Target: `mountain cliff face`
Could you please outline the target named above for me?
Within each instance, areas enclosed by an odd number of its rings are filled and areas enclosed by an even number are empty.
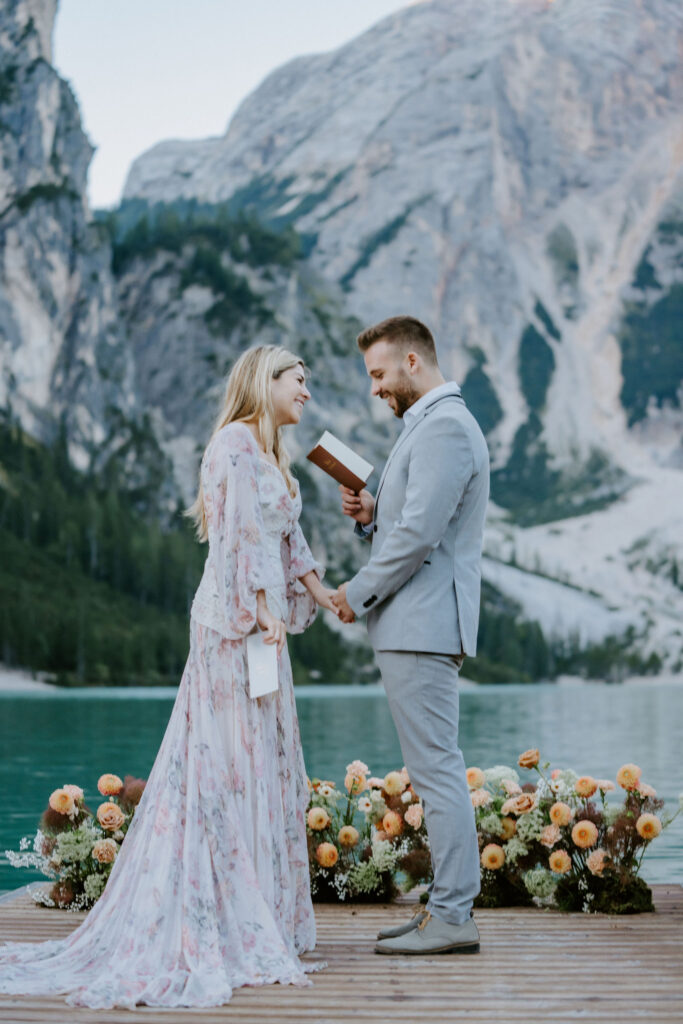
[[[681,487],[682,288],[683,126],[682,9],[673,0],[642,0],[624,5],[600,0],[558,0],[554,3],[434,0],[406,8],[336,52],[296,60],[274,72],[240,107],[224,137],[197,143],[164,142],[139,158],[131,168],[125,195],[159,203],[192,198],[254,211],[275,225],[292,224],[307,239],[310,265],[345,292],[349,310],[363,322],[408,310],[434,326],[444,370],[462,383],[465,396],[487,431],[493,459],[493,509],[487,544],[492,576],[522,601],[533,590],[516,582],[549,576],[568,585],[540,615],[548,631],[564,632],[587,615],[572,611],[571,590],[590,592],[604,614],[588,616],[606,632],[631,627],[641,651],[657,651],[679,670],[683,665],[678,620],[683,607],[679,578],[681,519],[674,496]]]
[[[360,325],[400,311],[422,316],[436,331],[443,370],[459,381],[490,442],[493,497],[486,540],[484,648],[489,657],[539,676],[550,669],[534,629],[511,630],[514,619],[540,621],[558,667],[572,668],[576,649],[599,645],[636,665],[683,669],[681,548],[683,227],[681,12],[673,0],[639,0],[633,3],[440,0],[412,5],[336,52],[294,61],[275,72],[243,103],[222,139],[159,145],[133,164],[120,210],[92,219],[83,197],[91,147],[83,134],[74,97],[50,65],[52,0],[3,0],[0,11],[0,410],[42,442],[64,435],[72,462],[103,477],[115,462],[117,486],[155,492],[147,504],[166,514],[193,495],[198,458],[209,432],[227,366],[248,343],[286,343],[311,365],[313,398],[292,441],[313,545],[341,579],[355,569],[363,555],[338,513],[336,487],[301,459],[324,426],[331,428],[380,468],[399,426],[369,394],[354,338]]]

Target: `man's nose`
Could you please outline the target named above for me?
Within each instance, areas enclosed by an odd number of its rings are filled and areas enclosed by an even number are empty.
[[[380,382],[373,380],[371,387],[371,395],[374,396],[378,395],[381,389]]]

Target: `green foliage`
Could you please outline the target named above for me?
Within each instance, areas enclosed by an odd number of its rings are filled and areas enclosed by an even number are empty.
[[[645,417],[650,399],[660,408],[668,403],[678,407],[680,403],[679,391],[683,374],[683,284],[674,284],[666,294],[650,307],[631,303],[627,308],[618,334],[622,355],[622,369],[623,381],[621,401],[628,414],[628,421],[631,426]]]
[[[597,878],[586,873],[582,875],[572,874],[561,878],[555,889],[555,899],[558,909],[567,912],[578,912],[583,909],[588,898],[591,911],[596,913],[633,914],[654,911],[651,890],[643,879],[637,876],[626,879],[619,875],[606,872],[603,877]]]
[[[493,586],[484,582],[482,586],[482,598],[478,642],[477,658],[464,660],[462,676],[481,683],[527,682],[548,678],[553,674],[551,653],[539,624],[522,620],[518,606],[504,598]]]
[[[9,103],[13,98],[16,80],[17,65],[11,64],[0,70],[0,106]]]
[[[562,336],[546,309],[539,299],[537,300],[534,309],[534,314],[540,319],[549,335],[559,342]]]
[[[41,201],[53,203],[63,198],[73,201],[80,200],[79,194],[64,182],[57,184],[49,183],[36,185],[16,197],[15,205],[23,214],[34,204]]]
[[[213,329],[219,331],[229,331],[246,315],[251,315],[262,321],[271,315],[258,296],[253,293],[246,279],[224,265],[218,252],[206,244],[200,244],[195,250],[190,262],[183,270],[180,283],[181,291],[193,284],[206,285],[218,297],[216,301],[206,313],[206,320]]]
[[[573,234],[565,224],[558,224],[548,236],[546,250],[552,264],[555,277],[558,286],[569,286],[576,289],[578,283],[579,269],[578,254]]]
[[[142,509],[155,508],[154,501],[137,491],[128,492],[114,487],[119,478],[112,464],[102,478],[77,472],[70,464],[62,435],[51,449],[30,440],[17,427],[5,422],[0,427],[0,641],[3,661],[61,673],[63,681],[105,682],[156,681],[177,682],[187,650],[189,605],[200,576],[204,553],[192,536],[188,523],[177,514],[169,528],[162,527],[153,515],[143,515]]]
[[[530,409],[538,411],[544,407],[548,388],[555,368],[555,359],[553,351],[547,342],[534,326],[529,324],[523,332],[520,342],[518,362],[518,369],[522,391]]]
[[[495,390],[490,380],[481,365],[477,364],[471,367],[464,381],[462,389],[464,398],[470,410],[477,420],[484,434],[489,434],[502,419],[503,412]]]
[[[148,257],[157,251],[182,252],[186,246],[203,247],[228,256],[235,261],[257,266],[276,264],[285,268],[291,267],[301,255],[302,241],[292,227],[275,230],[264,225],[251,213],[232,210],[230,204],[205,204],[194,201],[180,201],[170,204],[159,203],[150,205],[138,200],[126,201],[113,213],[101,212],[96,215],[99,223],[105,226],[112,240],[112,263],[115,273],[121,274],[136,257]]]

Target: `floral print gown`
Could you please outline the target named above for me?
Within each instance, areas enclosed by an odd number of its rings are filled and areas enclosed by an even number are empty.
[[[300,496],[291,497],[279,469],[262,457],[251,432],[244,424],[232,423],[218,431],[207,448],[201,471],[210,545],[205,571],[192,608],[190,651],[170,720],[143,795],[104,892],[83,923],[67,939],[36,944],[12,943],[0,948],[0,991],[17,994],[66,995],[68,1003],[96,1008],[142,1004],[167,1007],[219,1005],[229,1000],[234,987],[272,983],[308,984],[299,954],[315,946],[315,925],[309,887],[305,816],[308,794],[287,650],[279,658],[279,690],[256,700],[249,698],[245,638],[256,624],[256,591],[265,589],[271,611],[285,619],[289,632],[301,632],[315,617],[315,605],[298,578],[317,567],[299,527]]]

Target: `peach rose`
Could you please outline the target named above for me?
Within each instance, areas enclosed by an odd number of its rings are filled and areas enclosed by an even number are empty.
[[[401,775],[407,787],[410,785],[410,777],[407,769],[405,765],[401,769],[399,775]]]
[[[383,788],[388,795],[399,795],[406,789],[407,784],[404,778],[400,772],[394,771],[388,773],[383,780]]]
[[[615,785],[612,781],[603,779],[596,780],[599,789],[603,792],[615,791]]]
[[[98,808],[96,814],[98,820],[101,826],[107,831],[115,831],[125,822],[125,816],[118,805],[112,802],[104,802]]]
[[[487,790],[480,788],[474,790],[470,793],[470,797],[473,807],[477,807],[484,806],[491,802],[491,795]]]
[[[567,804],[563,802],[555,802],[550,809],[549,814],[552,823],[559,826],[565,826],[569,824],[573,817],[573,812],[571,807]]]
[[[520,755],[518,759],[518,763],[520,767],[530,769],[535,767],[538,763],[540,759],[540,753],[538,749],[529,749]]]
[[[512,813],[518,816],[531,811],[536,807],[536,800],[534,794],[522,793],[520,795],[510,798],[503,803],[501,810],[504,815]]]
[[[424,814],[422,806],[417,803],[412,805],[405,811],[405,821],[416,830],[420,828],[423,820]]]
[[[653,814],[647,813],[640,815],[636,822],[636,829],[642,838],[649,841],[659,835],[662,830],[662,823],[659,817]]]
[[[596,876],[601,876],[606,867],[607,853],[603,849],[599,848],[591,852],[586,861],[586,866],[591,873]]]
[[[485,776],[483,771],[477,767],[469,767],[466,772],[466,776],[468,787],[473,790],[479,789],[485,785]]]
[[[554,781],[558,778],[561,773],[561,769],[557,768],[551,771],[550,776],[553,781]]]
[[[360,776],[349,773],[345,776],[345,787],[350,795],[356,795],[367,789],[367,782],[365,776]]]
[[[76,803],[84,798],[84,792],[82,788],[78,786],[69,784],[62,787],[63,791],[69,794]]]
[[[515,820],[508,816],[501,817],[502,836],[504,840],[510,839],[515,833],[517,829],[517,825]]]
[[[551,849],[560,839],[561,836],[559,827],[553,823],[544,827],[541,832],[540,839],[541,844]]]
[[[63,787],[52,792],[49,798],[49,804],[50,808],[60,814],[67,816],[73,815],[75,808],[75,803],[73,797]]]
[[[503,849],[500,845],[492,843],[485,846],[481,854],[481,862],[482,866],[490,870],[497,870],[504,864],[505,856]]]
[[[656,797],[656,790],[650,785],[641,781],[639,781],[636,787],[636,791],[643,797]]]
[[[552,853],[549,858],[549,866],[553,872],[562,874],[570,871],[572,865],[571,858],[565,850],[557,850]]]
[[[387,811],[382,820],[382,828],[388,837],[393,838],[399,835],[403,832],[403,819],[401,815],[394,811]]]
[[[617,783],[626,790],[632,790],[636,789],[642,773],[641,769],[636,764],[627,763],[620,768],[616,775]]]
[[[597,842],[598,836],[598,830],[595,824],[591,821],[583,819],[577,822],[572,829],[572,839],[576,846],[584,849],[593,846]]]
[[[330,816],[324,808],[320,807],[312,807],[308,812],[307,819],[307,823],[310,829],[316,831],[322,830],[328,826],[330,822]]]
[[[116,774],[104,774],[98,779],[97,788],[101,794],[107,796],[117,795],[123,787],[123,782]]]
[[[324,868],[332,867],[337,863],[339,854],[336,848],[332,843],[325,842],[318,845],[315,855],[318,863]]]
[[[98,840],[93,846],[92,851],[93,859],[102,864],[112,863],[115,859],[118,849],[117,845],[113,838],[106,838]]]
[[[522,790],[518,783],[510,779],[501,779],[501,785],[508,796],[514,796],[520,794]]]
[[[363,762],[359,760],[355,760],[346,766],[346,773],[359,777],[366,777],[369,770],[368,766]]]
[[[380,829],[376,829],[374,838],[378,841],[384,841],[390,838],[385,831]]]
[[[377,789],[381,790],[384,786],[384,779],[376,777],[370,777],[367,781],[367,785],[369,789]]]
[[[350,825],[345,825],[339,830],[338,839],[340,845],[349,848],[357,845],[359,838],[359,833],[357,829]]]
[[[575,784],[575,791],[579,797],[587,798],[593,795],[597,791],[598,787],[596,780],[589,776],[585,776],[578,778]]]

